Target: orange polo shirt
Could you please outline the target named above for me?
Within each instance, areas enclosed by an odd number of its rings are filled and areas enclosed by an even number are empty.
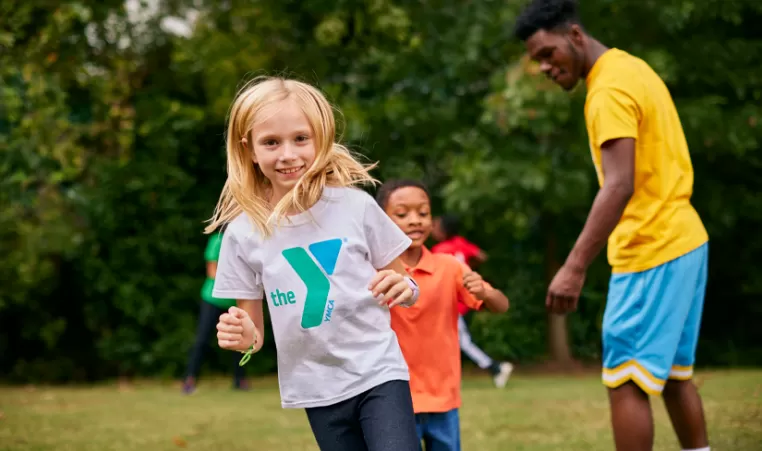
[[[446,412],[461,406],[461,362],[458,335],[458,299],[462,300],[470,308],[478,310],[483,303],[469,293],[463,284],[464,265],[449,254],[433,254],[424,247],[422,257],[417,266],[406,268],[419,286],[420,294],[416,304],[409,308],[391,308],[391,325],[396,333],[404,356],[409,367],[411,391],[415,413],[429,413]]]

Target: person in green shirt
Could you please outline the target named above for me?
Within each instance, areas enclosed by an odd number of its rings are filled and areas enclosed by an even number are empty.
[[[190,394],[195,391],[199,370],[211,335],[214,330],[220,316],[232,306],[236,305],[236,300],[216,298],[212,295],[223,233],[219,231],[210,235],[205,252],[206,270],[207,276],[201,291],[200,311],[195,342],[191,351],[189,360],[183,383],[183,393]],[[249,385],[245,379],[245,369],[238,364],[239,354],[233,352],[234,372],[234,389],[247,390]]]

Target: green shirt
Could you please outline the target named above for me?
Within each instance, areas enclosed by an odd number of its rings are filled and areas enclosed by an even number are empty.
[[[236,304],[236,300],[215,298],[212,294],[214,286],[214,279],[210,277],[207,277],[203,285],[201,292],[202,301],[203,300],[222,309],[227,309]],[[216,232],[210,236],[204,254],[206,262],[217,262],[219,258],[223,234],[220,232]]]

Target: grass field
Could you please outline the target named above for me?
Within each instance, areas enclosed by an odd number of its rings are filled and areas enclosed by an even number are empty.
[[[303,410],[281,410],[275,378],[253,380],[255,388],[250,392],[241,394],[230,391],[227,378],[202,382],[197,393],[188,397],[181,396],[177,384],[145,381],[126,389],[111,385],[65,388],[33,387],[0,387],[0,451],[55,451],[197,450],[220,451],[316,450]],[[596,376],[525,376],[516,376],[503,391],[493,388],[486,377],[469,377],[464,383],[461,421],[464,451],[529,450],[595,451],[613,449],[605,391]],[[706,407],[713,451],[762,451],[762,371],[702,372],[697,378]],[[658,450],[679,450],[661,401],[654,398]]]

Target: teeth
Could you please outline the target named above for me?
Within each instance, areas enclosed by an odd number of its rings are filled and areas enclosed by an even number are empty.
[[[286,174],[294,173],[299,171],[302,168],[291,168],[293,169],[279,170],[279,172]]]

